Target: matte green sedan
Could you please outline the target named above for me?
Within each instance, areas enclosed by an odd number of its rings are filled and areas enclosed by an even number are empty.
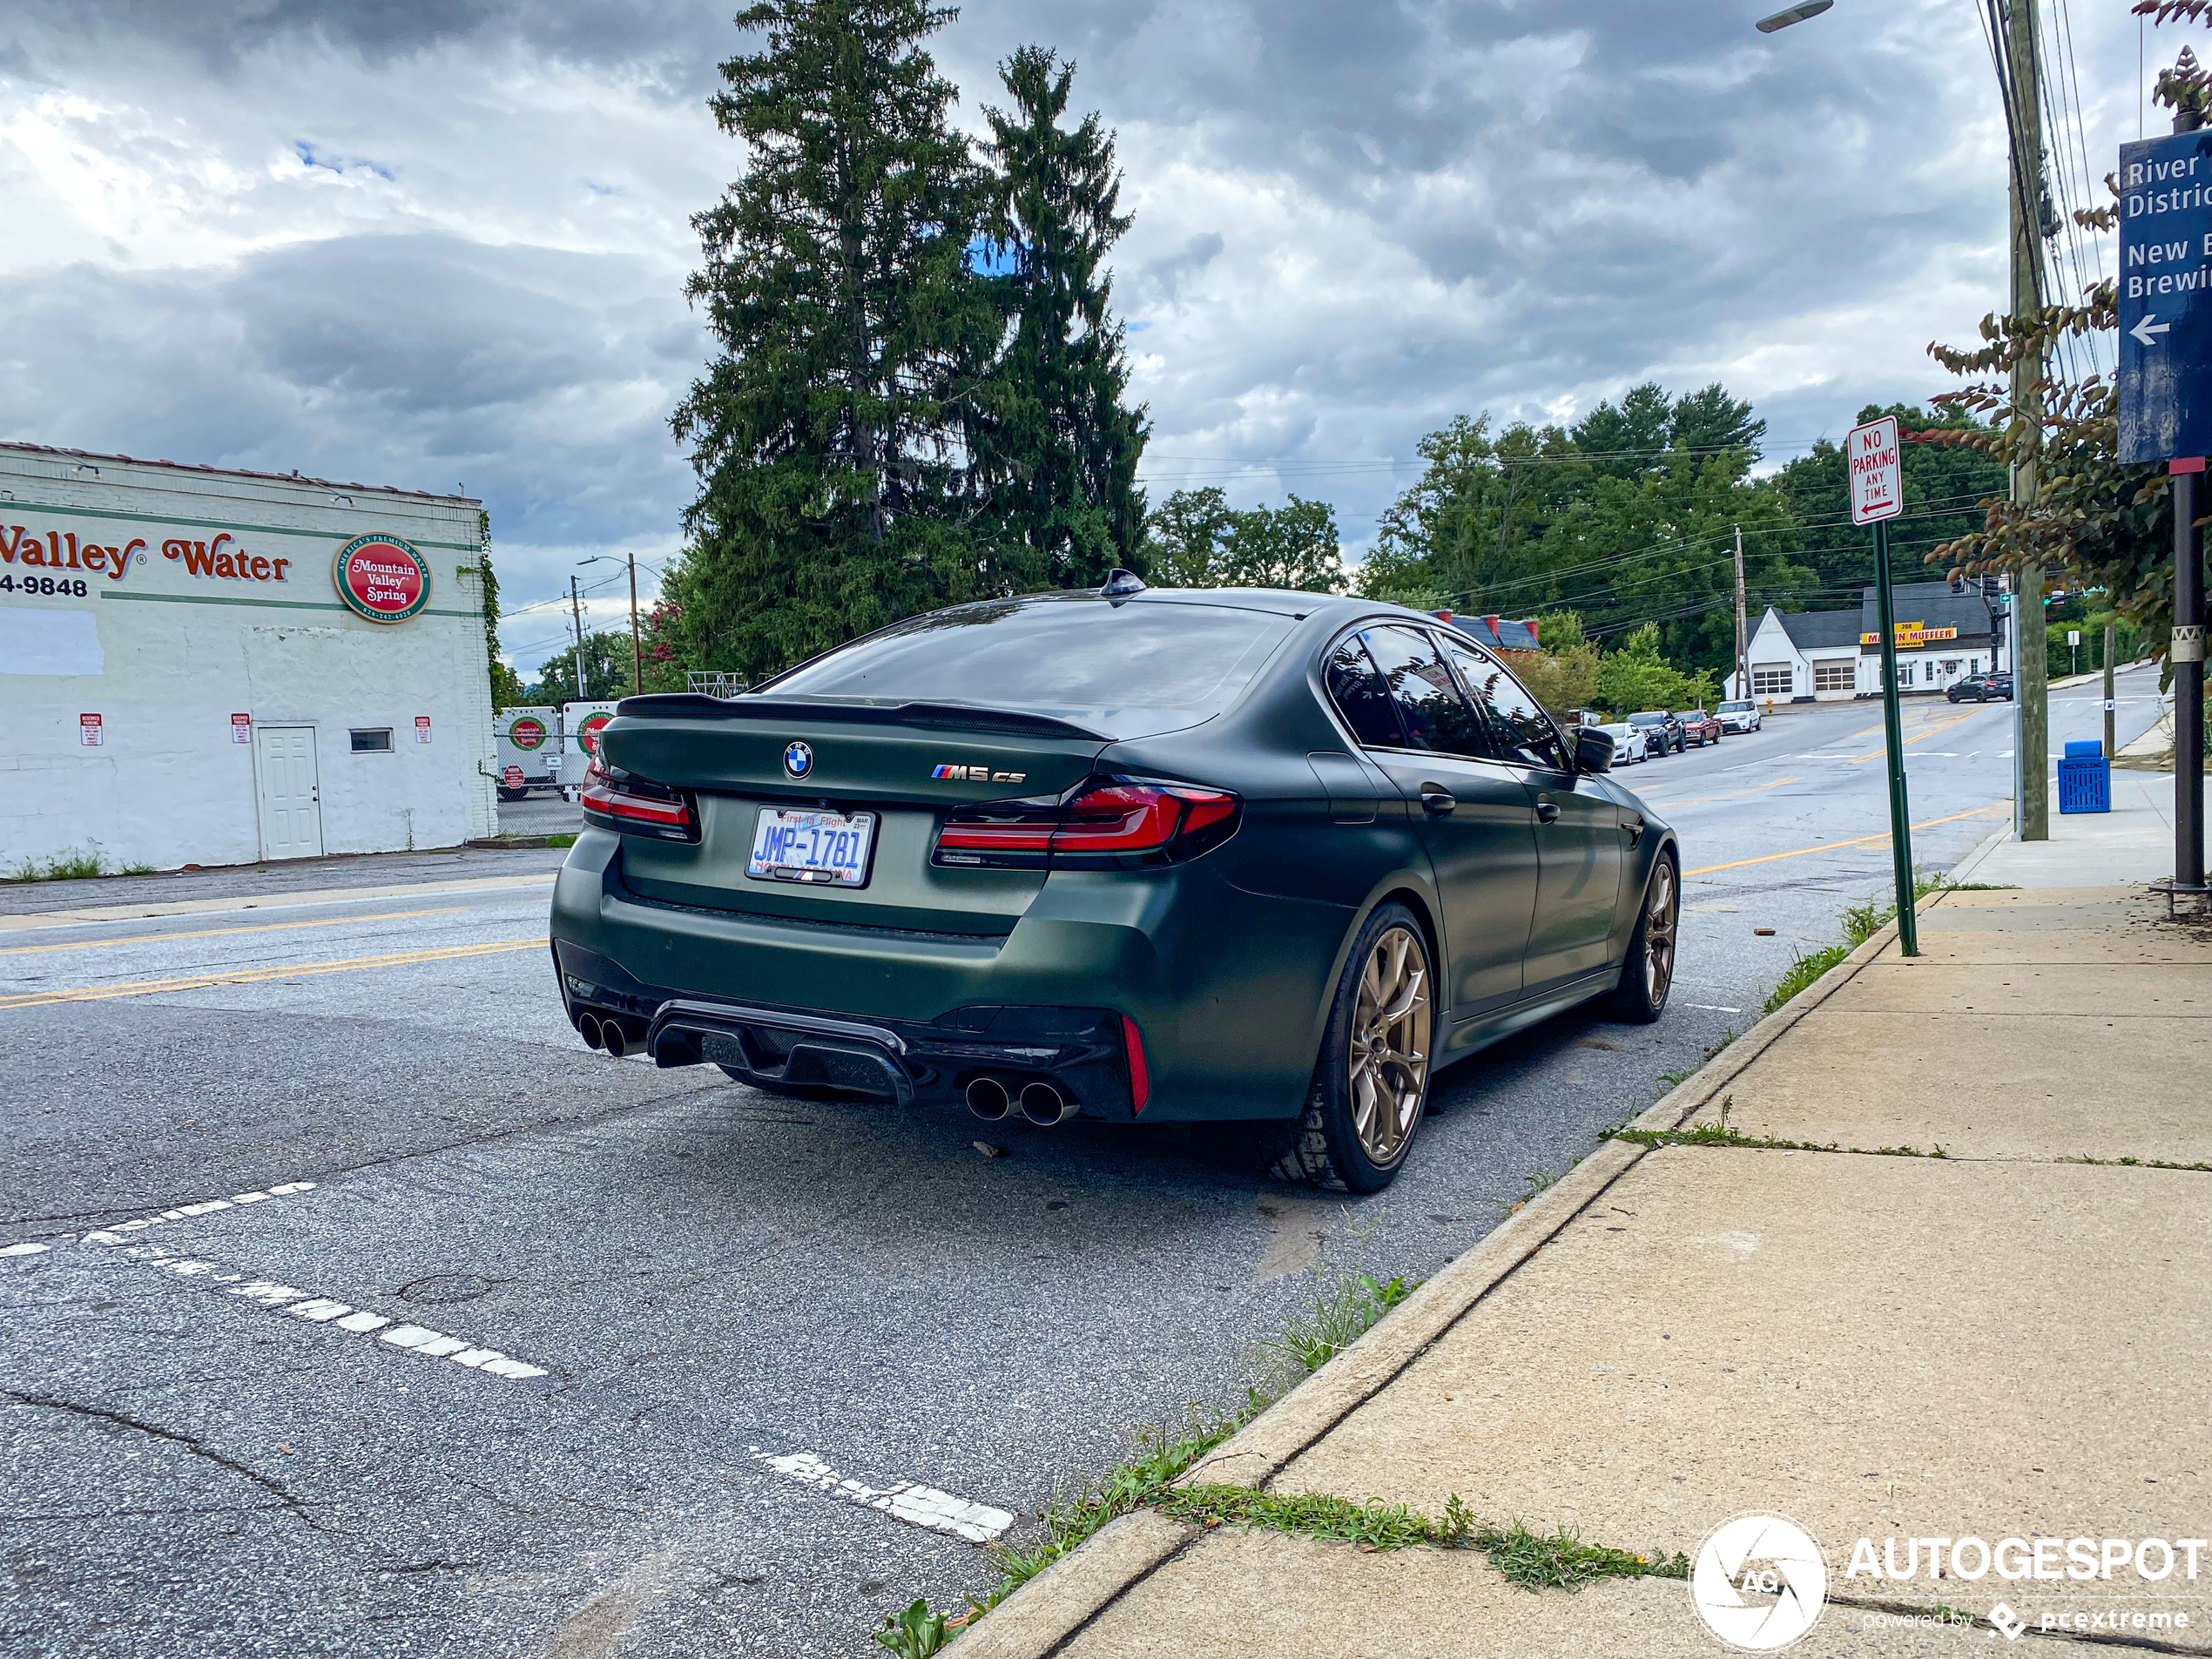
[[[1387,1185],[1409,1155],[1436,1068],[1593,998],[1625,1021],[1656,1021],[1673,980],[1681,880],[1674,833],[1608,775],[1614,745],[1602,733],[1568,739],[1493,652],[1428,615],[1356,598],[1267,590],[1157,590],[1120,571],[1101,590],[973,604],[907,620],[824,654],[739,697],[642,696],[622,702],[585,781],[583,833],[557,880],[550,927],[562,997],[585,1042],[672,1066],[706,1062],[771,1093],[965,1106],[985,1119],[1248,1120],[1291,1176],[1362,1193]]]

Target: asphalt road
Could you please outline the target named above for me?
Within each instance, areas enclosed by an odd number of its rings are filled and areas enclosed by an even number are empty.
[[[583,1051],[559,1014],[543,941],[551,854],[496,853],[0,891],[0,1008],[10,1061],[0,1103],[0,1651],[30,1656],[554,1655],[865,1654],[867,1627],[918,1593],[948,1602],[991,1576],[977,1546],[853,1500],[914,1481],[1031,1524],[1055,1488],[1115,1461],[1133,1426],[1231,1393],[1269,1363],[1258,1346],[1330,1277],[1359,1269],[1425,1276],[1483,1236],[1538,1172],[1559,1174],[1728,1031],[1746,1029],[1794,954],[1834,938],[1839,908],[1879,892],[1889,874],[1878,705],[1778,714],[1763,731],[1623,773],[1682,833],[1688,900],[1675,1006],[1651,1028],[1560,1019],[1444,1074],[1409,1171],[1382,1197],[1343,1203],[1275,1184],[1204,1136],[1075,1123],[1055,1130],[768,1099],[699,1069],[664,1071]],[[2012,711],[1917,703],[1906,715],[1918,862],[1947,867],[2006,820]],[[2054,746],[2100,728],[2093,687],[2054,694]],[[66,925],[71,907],[183,903],[194,913]],[[2155,680],[2139,672],[2123,685],[2122,738],[2151,723]],[[455,1362],[384,1341],[408,1322],[467,1345]],[[238,1294],[260,1284],[272,1302],[325,1298],[319,1321]],[[270,1195],[132,1228],[131,1222],[245,1193]],[[799,1477],[826,1467],[865,1489],[840,1496]]]

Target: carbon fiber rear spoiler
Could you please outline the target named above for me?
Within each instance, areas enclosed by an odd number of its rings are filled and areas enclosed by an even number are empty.
[[[913,702],[894,705],[824,698],[742,696],[730,699],[688,692],[633,696],[621,700],[615,710],[617,716],[790,721],[823,721],[1077,738],[1109,743],[1112,737],[1054,717],[1019,711],[993,709],[956,703]]]

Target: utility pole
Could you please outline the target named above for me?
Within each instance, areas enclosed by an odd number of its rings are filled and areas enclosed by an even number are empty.
[[[2116,721],[2115,685],[2114,657],[2116,640],[2116,625],[2108,621],[2104,631],[2103,654],[2103,748],[2108,760],[2115,756]]]
[[[642,695],[642,659],[637,608],[635,555],[628,555],[631,616],[633,648],[633,694]]]
[[[572,606],[576,640],[575,671],[577,700],[585,698],[583,632],[581,624],[580,597],[577,577],[571,575]]]
[[[2005,10],[2011,126],[2010,310],[2016,323],[2041,310],[2042,160],[2036,0],[2010,0]],[[2042,570],[2039,563],[2017,572],[2014,584],[2016,752],[2020,785],[2015,805],[2015,836],[2025,842],[2049,840],[2047,656]],[[2037,387],[2044,369],[2040,354],[2015,362],[2010,374],[2013,421],[2025,435],[2025,450],[2015,454],[2011,471],[2011,499],[2023,507],[2036,502],[2042,408]]]
[[[1746,590],[1741,524],[1735,527],[1735,598],[1736,658],[1738,698],[1747,698],[1750,695],[1747,664],[1747,640]]]

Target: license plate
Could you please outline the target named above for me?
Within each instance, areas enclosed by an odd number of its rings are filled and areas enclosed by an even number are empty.
[[[865,887],[876,817],[872,813],[845,814],[822,811],[775,809],[760,808],[747,873],[751,879],[852,887]]]

